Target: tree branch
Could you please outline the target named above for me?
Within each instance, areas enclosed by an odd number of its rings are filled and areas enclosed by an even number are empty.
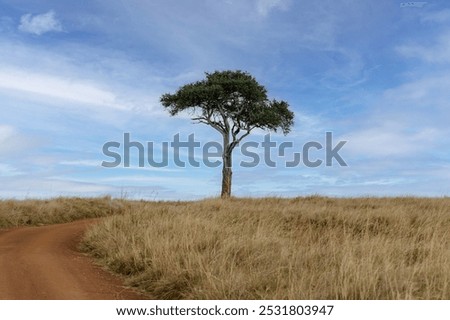
[[[206,117],[194,117],[196,118],[191,118],[191,120],[195,121],[199,121],[196,123],[201,123],[209,125],[218,131],[222,134],[224,134],[226,131],[223,125],[219,122],[215,121],[210,118]]]

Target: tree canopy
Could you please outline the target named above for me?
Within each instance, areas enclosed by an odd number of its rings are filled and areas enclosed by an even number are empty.
[[[260,128],[276,132],[280,128],[284,134],[288,134],[293,123],[294,114],[289,109],[288,103],[284,101],[268,100],[267,90],[254,79],[249,73],[240,71],[217,71],[212,73],[206,73],[206,79],[182,86],[175,94],[164,94],[161,98],[162,105],[167,108],[171,115],[175,115],[182,111],[188,110],[193,112],[193,120],[210,125],[222,133],[227,132],[238,132],[242,131],[249,132],[255,128]]]

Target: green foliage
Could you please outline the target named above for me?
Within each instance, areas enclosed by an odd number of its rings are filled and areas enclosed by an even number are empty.
[[[254,79],[248,72],[237,71],[216,71],[212,73],[206,73],[206,79],[182,86],[175,94],[164,94],[161,98],[161,103],[169,112],[173,116],[183,111],[191,111],[193,120],[210,125],[223,134],[233,133],[233,141],[241,139],[248,134],[255,128],[276,131],[280,128],[284,134],[288,133],[293,124],[294,113],[289,110],[288,102],[283,101],[269,100],[267,96],[267,90]],[[236,137],[242,130],[244,134],[240,138]]]

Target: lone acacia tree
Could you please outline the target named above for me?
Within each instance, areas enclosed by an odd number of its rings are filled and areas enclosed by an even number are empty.
[[[232,151],[253,129],[258,128],[276,132],[279,128],[286,136],[293,124],[294,113],[289,110],[288,102],[283,101],[269,100],[267,96],[267,90],[254,79],[248,72],[239,71],[216,71],[212,73],[206,73],[206,79],[185,85],[179,88],[175,94],[163,94],[159,100],[172,116],[186,110],[191,112],[192,118],[197,123],[204,123],[216,129],[223,136],[223,153],[222,186],[221,197],[225,198],[231,196],[232,168]]]

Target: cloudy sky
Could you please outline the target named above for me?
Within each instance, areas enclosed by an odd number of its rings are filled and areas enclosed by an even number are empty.
[[[70,0],[0,0],[0,198],[17,198],[107,195],[152,199],[195,199],[220,195],[221,168],[175,166],[171,152],[167,168],[138,167],[137,150],[131,152],[131,167],[104,168],[101,163],[112,159],[101,152],[105,142],[112,141],[123,143],[124,133],[129,133],[133,141],[154,143],[154,158],[160,159],[162,142],[171,141],[177,132],[184,141],[193,132],[198,142],[220,141],[219,133],[206,126],[192,123],[188,116],[170,117],[159,103],[160,94],[174,91],[183,84],[202,79],[205,71],[236,69],[248,71],[268,89],[270,97],[287,100],[295,114],[295,126],[289,136],[271,135],[275,142],[291,141],[295,147],[282,158],[273,152],[276,168],[271,168],[262,163],[252,169],[238,166],[245,157],[237,151],[234,158],[233,193],[238,196],[290,196],[320,194],[335,196],[388,195],[444,196],[450,194],[450,4],[443,0],[410,3],[392,0],[216,0],[156,0],[90,1]],[[326,132],[333,132],[333,145],[342,140],[348,141],[339,152],[349,166],[341,167],[334,161],[332,166],[286,168],[284,163],[309,140],[324,144]],[[246,140],[261,142],[265,132],[256,132]],[[325,157],[322,149],[311,153],[312,159]],[[201,150],[196,150],[195,159],[202,160]]]

